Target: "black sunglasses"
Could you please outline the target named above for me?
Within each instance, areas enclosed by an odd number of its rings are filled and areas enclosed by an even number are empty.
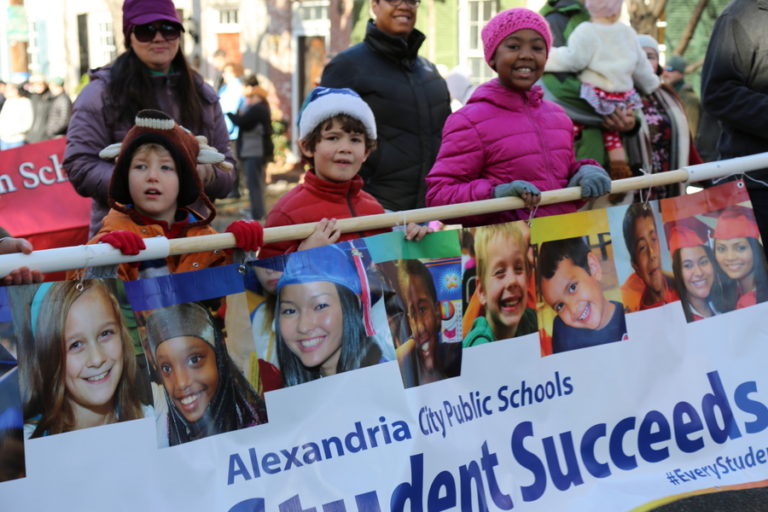
[[[158,31],[160,32],[165,41],[172,41],[178,39],[180,36],[181,28],[177,25],[169,23],[149,23],[151,24],[137,25],[133,27],[133,32],[137,40],[144,43],[152,41]]]
[[[422,0],[386,0],[387,2],[388,3],[394,7],[398,7],[404,2],[408,5],[412,7],[418,7],[421,1]]]

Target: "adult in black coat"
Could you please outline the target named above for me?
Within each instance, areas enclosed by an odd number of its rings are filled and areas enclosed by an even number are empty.
[[[365,190],[372,194],[386,209],[396,211],[423,207],[426,187],[425,177],[435,161],[440,146],[443,125],[450,112],[450,98],[446,83],[432,63],[417,54],[425,38],[424,34],[414,28],[419,0],[370,0],[375,20],[369,20],[364,41],[340,53],[327,64],[321,79],[321,86],[353,89],[369,104],[376,118],[378,135],[378,147],[363,165],[360,174],[365,181]]]
[[[734,0],[721,13],[714,26],[705,59],[701,77],[702,105],[707,112],[720,121],[722,132],[719,140],[718,149],[722,159],[744,156],[768,151],[768,31],[768,0]],[[768,235],[768,168],[747,172],[745,180],[763,241]]]

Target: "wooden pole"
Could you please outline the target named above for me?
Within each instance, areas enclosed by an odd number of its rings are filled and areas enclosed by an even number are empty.
[[[235,248],[235,238],[230,232],[211,235],[168,240],[162,237],[146,239],[147,249],[135,256],[125,256],[107,244],[86,245],[37,251],[28,255],[19,253],[0,255],[0,276],[6,276],[11,270],[24,266],[45,272],[68,270],[89,266],[112,265],[127,262],[134,262],[196,252]],[[412,222],[420,223],[435,220],[445,220],[472,215],[484,214],[522,208],[524,204],[520,198],[510,197],[428,208],[417,209],[371,216],[337,219],[337,226],[345,233],[387,228]],[[677,170],[628,178],[612,182],[611,193],[618,193],[683,182],[697,182],[768,167],[768,152],[749,156],[691,166]],[[317,223],[306,223],[295,225],[264,229],[264,243],[303,239],[310,235]],[[580,186],[561,189],[542,192],[540,205],[545,205],[581,199]]]

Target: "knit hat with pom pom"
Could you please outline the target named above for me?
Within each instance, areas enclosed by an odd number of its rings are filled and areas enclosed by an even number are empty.
[[[492,18],[484,27],[481,34],[483,43],[485,60],[489,64],[501,42],[512,33],[525,29],[531,29],[540,34],[545,42],[547,55],[552,45],[552,36],[547,22],[542,16],[531,10],[524,8],[514,8],[503,11]]]

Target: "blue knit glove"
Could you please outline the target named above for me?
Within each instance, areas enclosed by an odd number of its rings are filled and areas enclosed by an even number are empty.
[[[528,181],[520,180],[511,181],[513,182],[497,185],[494,189],[494,198],[515,196],[519,197],[527,193],[535,196],[539,196],[540,192],[537,187]]]
[[[581,198],[589,198],[598,197],[609,193],[611,189],[611,180],[606,171],[600,167],[587,164],[580,167],[576,174],[572,177],[568,183],[568,187],[581,186]]]

